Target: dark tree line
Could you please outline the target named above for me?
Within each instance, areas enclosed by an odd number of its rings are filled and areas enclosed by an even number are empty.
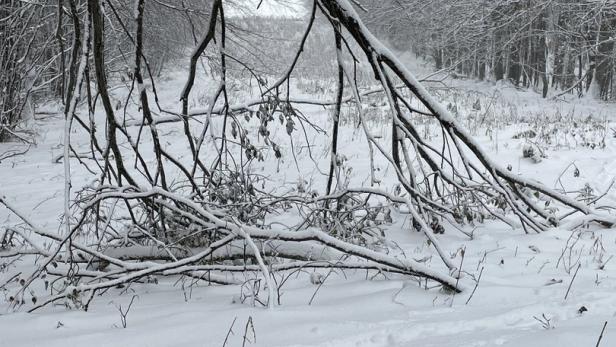
[[[482,80],[508,80],[520,87],[533,87],[541,91],[544,96],[569,92],[582,96],[588,93],[603,100],[616,100],[615,73],[616,2],[608,1],[582,0],[526,0],[522,1],[502,0],[467,0],[461,1],[433,0],[429,1],[407,0],[375,1],[368,0],[367,5],[376,9],[368,13],[371,25],[399,46],[412,47],[415,52],[430,59],[437,69],[449,68],[462,75]]]
[[[72,94],[82,36],[87,15],[87,0],[48,0],[42,1],[0,0],[0,141],[19,139],[28,140],[19,130],[24,118],[32,117],[35,105],[46,100],[60,100],[67,108]],[[152,74],[159,75],[166,63],[184,54],[183,49],[198,39],[204,22],[208,20],[207,0],[160,1],[156,0],[143,4],[151,15],[145,19],[148,30],[142,35],[145,42],[144,54],[149,57],[148,68]],[[124,32],[135,30],[134,2],[127,0],[110,0],[102,3],[105,19],[109,22],[105,39],[108,69],[117,77],[123,74],[125,79],[131,79],[132,70],[126,67],[134,65],[132,54],[134,38]]]
[[[38,5],[18,0],[1,0],[0,6],[0,142],[12,138],[23,138],[14,131],[24,113],[31,112],[29,103],[32,93],[41,90],[56,92],[61,90],[63,81],[53,72],[58,69],[60,49],[52,49],[53,44],[53,34],[56,28],[49,18],[54,16],[56,12],[55,7],[42,4]]]

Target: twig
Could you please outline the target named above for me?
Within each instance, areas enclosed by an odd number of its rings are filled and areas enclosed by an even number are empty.
[[[462,274],[462,269],[465,256],[465,251],[466,247],[465,247],[461,249],[461,256],[460,267],[458,270],[458,272],[456,278],[456,288],[458,287],[459,281]],[[454,306],[453,305],[454,298],[456,293],[454,292],[452,299],[450,303],[450,306]]]
[[[232,322],[232,323],[227,333],[224,341],[222,347],[225,347],[227,343],[229,336],[233,333],[232,329],[237,319],[237,315]]]
[[[601,331],[600,335],[598,339],[595,347],[599,347],[601,341],[603,337],[606,327],[608,323],[606,320]]]
[[[469,303],[473,296],[479,284],[479,282],[481,278],[484,268],[483,266],[481,269],[475,285],[471,293],[471,294],[467,300],[465,304],[466,305]]]
[[[0,162],[9,158],[15,157],[21,155],[23,155],[28,152],[32,145],[28,144],[25,149],[21,150],[15,149],[11,149],[4,152],[0,154]]]
[[[579,270],[581,266],[581,262],[576,269],[576,270],[569,285],[565,296],[564,299],[565,301],[567,298],[573,283]]]
[[[252,333],[254,340],[255,341],[251,341],[256,343],[256,333],[255,333],[253,321],[251,316],[249,316],[248,320],[245,327],[245,334],[244,332],[242,347],[245,347],[246,341],[249,341],[247,337],[249,326],[251,327]]]
[[[536,316],[533,316],[534,319],[541,323],[542,327],[547,330],[551,329],[555,328],[554,327],[551,322],[552,320],[553,319],[549,318],[544,314],[542,314],[540,319]]]
[[[328,273],[319,284],[312,296],[308,304],[309,306],[312,303],[317,293],[321,287],[330,275],[331,274],[333,270],[330,270]]]
[[[126,310],[125,311],[123,310],[121,305],[118,305],[117,308],[120,313],[121,323],[123,328],[126,328],[127,326],[127,316],[130,311],[131,308],[135,298],[139,296],[136,295],[133,295],[129,304]]]

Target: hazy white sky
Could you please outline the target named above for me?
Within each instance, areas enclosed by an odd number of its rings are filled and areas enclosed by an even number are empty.
[[[301,17],[306,11],[304,3],[304,0],[261,0],[237,0],[228,0],[235,5],[239,5],[241,9],[235,8],[236,9],[228,8],[227,13],[232,16],[254,14],[262,16],[289,17]],[[261,2],[260,6],[256,9],[260,2]]]

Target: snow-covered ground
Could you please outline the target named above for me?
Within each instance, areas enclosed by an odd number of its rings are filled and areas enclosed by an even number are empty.
[[[605,321],[607,325],[601,346],[616,346],[616,259],[616,229],[584,228],[574,232],[560,228],[532,236],[490,221],[467,228],[474,234],[472,239],[452,229],[441,236],[442,245],[463,268],[472,290],[456,295],[423,288],[407,278],[355,271],[330,273],[323,285],[314,285],[307,274],[297,275],[284,286],[280,305],[270,310],[238,302],[240,286],[192,286],[167,278],[156,284],[134,284],[128,288],[111,290],[94,301],[87,312],[51,305],[32,314],[4,311],[0,313],[0,346],[306,346],[549,346],[595,346]],[[616,106],[588,100],[544,100],[535,92],[484,82],[448,80],[449,89],[433,86],[445,104],[453,108],[498,162],[549,186],[577,192],[587,185],[597,194],[605,192],[616,175],[616,139],[609,128],[615,128]],[[63,117],[49,104],[40,110],[34,125],[38,143],[25,154],[5,159],[0,164],[0,193],[42,227],[54,231],[60,227],[64,186],[63,165],[55,160],[62,152]],[[272,157],[252,168],[277,179],[270,184],[306,182],[308,189],[323,189],[325,181],[302,144],[302,134],[295,132],[296,165],[289,145],[283,147],[283,160],[271,166]],[[342,133],[340,153],[348,157],[349,179],[359,185],[369,182],[367,147],[361,135],[348,124]],[[406,256],[424,260],[428,265],[439,266],[423,236],[409,231],[409,222],[404,215],[396,215],[394,224],[386,228],[387,235],[395,241]],[[521,157],[525,139],[514,139],[515,135],[530,128],[537,132],[536,144],[545,154],[540,163]],[[160,100],[176,100],[186,75],[172,72],[158,83]],[[166,149],[180,155],[187,145],[177,123],[163,130]],[[302,106],[304,114],[327,131],[332,126],[328,112],[317,106]],[[74,191],[94,178],[72,158]],[[321,172],[327,167],[329,151],[325,144],[311,150]],[[87,136],[76,129],[72,142],[80,151],[87,152]],[[387,138],[388,124],[377,118],[371,121],[371,130]],[[4,208],[0,208],[0,224],[13,225],[21,222]],[[376,163],[384,186],[392,176],[385,163]],[[609,206],[616,206],[616,189],[611,189],[600,202]],[[407,56],[406,60],[412,71],[426,72],[424,67]],[[195,92],[193,104],[200,105],[207,89]],[[124,329],[119,310],[125,310],[133,299]],[[310,134],[314,143],[323,144],[327,135]],[[0,143],[0,153],[20,146]],[[285,138],[285,128],[271,136]],[[478,99],[481,110],[472,110]],[[22,261],[10,266],[27,267]],[[597,143],[602,133],[605,146]],[[7,278],[0,271],[0,284]]]

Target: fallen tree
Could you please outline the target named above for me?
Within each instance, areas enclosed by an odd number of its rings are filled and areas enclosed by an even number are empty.
[[[34,272],[19,279],[11,301],[14,306],[28,305],[29,311],[62,300],[85,310],[97,293],[136,282],[150,282],[161,276],[181,276],[211,283],[232,284],[251,283],[251,301],[273,306],[281,285],[274,274],[310,268],[361,269],[381,273],[394,273],[434,282],[446,291],[459,292],[465,289],[461,271],[437,239],[445,224],[456,225],[492,217],[527,232],[540,232],[580,215],[585,220],[612,226],[616,219],[551,188],[516,175],[494,162],[457,120],[442,106],[394,55],[363,24],[352,4],[346,0],[313,0],[306,29],[286,71],[274,83],[260,85],[260,98],[248,103],[230,101],[228,63],[234,59],[226,48],[229,30],[222,0],[213,0],[206,32],[191,55],[187,81],[181,93],[179,114],[160,108],[152,75],[153,106],[142,74],[149,71],[144,53],[144,0],[135,0],[134,33],[118,19],[134,46],[134,66],[129,94],[136,93],[142,118],[140,122],[122,122],[110,98],[105,56],[105,23],[100,0],[88,0],[84,24],[83,44],[74,46],[74,55],[83,57],[74,77],[73,97],[66,109],[65,145],[65,190],[64,233],[58,234],[43,230],[3,197],[0,201],[28,225],[28,231],[13,228],[2,237],[1,259],[38,255]],[[242,124],[241,115],[260,121],[259,135],[278,157],[279,149],[269,136],[275,114],[290,134],[296,124],[316,127],[297,108],[302,102],[332,107],[331,158],[324,193],[306,192],[277,196],[255,189],[257,178],[243,169],[261,156]],[[374,188],[353,188],[335,184],[339,163],[337,150],[340,116],[343,106],[355,112],[369,148],[372,186],[376,185],[374,159],[385,160],[393,167],[400,189],[396,193]],[[321,15],[333,30],[337,73],[334,101],[292,99],[291,77],[304,50],[307,37],[313,31],[316,18]],[[418,260],[388,254],[387,237],[365,221],[384,211],[368,201],[376,197],[401,207],[411,216],[411,230],[423,232],[443,264],[434,269]],[[96,184],[75,193],[71,191],[70,142],[73,119],[92,136],[91,150],[98,167]],[[207,51],[217,53],[219,81],[206,111],[191,111],[190,99],[200,58]],[[387,143],[373,135],[364,117],[368,94],[379,93],[388,102],[392,141]],[[97,94],[105,115],[105,143],[98,143],[92,107],[85,121],[76,106],[83,88],[91,98],[90,84],[82,83],[89,68],[94,72]],[[169,120],[181,122],[190,160],[177,158],[164,147],[160,130]],[[304,220],[292,229],[266,222],[266,217],[291,205],[306,211]],[[442,134],[440,145],[424,138],[416,125],[422,118],[437,122]],[[368,63],[378,88],[362,92],[357,82],[357,64]],[[36,296],[29,290],[35,281],[48,281],[48,276],[63,280],[48,295]],[[560,218],[541,205],[535,196],[544,195],[570,212]],[[223,118],[220,133],[206,150],[206,139],[214,113]],[[261,273],[243,282],[232,275],[238,273]],[[141,144],[142,133],[148,131],[152,147]],[[198,132],[193,129],[197,115],[204,115]],[[168,116],[155,119],[153,105]],[[131,147],[119,147],[120,137]],[[129,128],[139,127],[136,138]],[[26,305],[26,297],[39,298]],[[213,156],[205,161],[204,150]]]

